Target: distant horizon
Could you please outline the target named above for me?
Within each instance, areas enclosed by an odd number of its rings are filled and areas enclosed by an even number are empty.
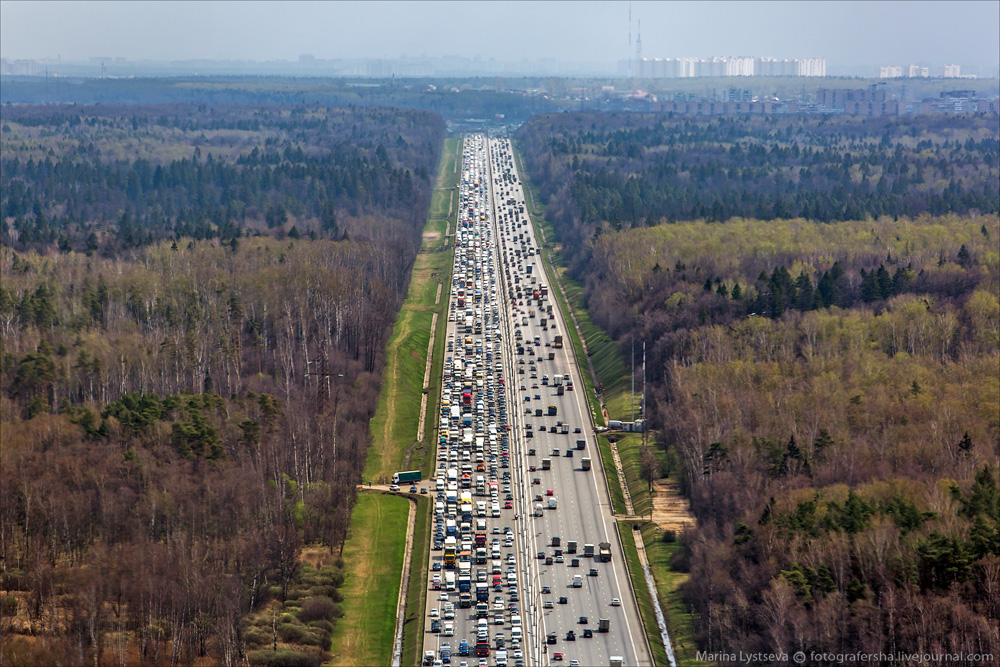
[[[0,57],[9,67],[16,63],[34,63],[41,67],[63,66],[77,70],[103,67],[113,74],[129,76],[122,68],[136,67],[154,71],[196,66],[210,67],[213,75],[261,74],[255,68],[269,68],[274,76],[390,78],[409,79],[440,78],[472,78],[488,76],[628,79],[619,69],[624,60],[614,62],[557,60],[549,58],[523,58],[519,60],[484,59],[473,56],[402,56],[394,58],[350,57],[321,58],[308,54],[301,54],[297,59],[251,59],[177,58],[168,60],[148,58],[134,59],[111,55],[71,59],[58,57],[20,58]],[[820,77],[783,75],[788,78],[847,78],[889,80],[904,80],[908,77],[878,79],[877,69],[884,66],[908,67],[914,65],[928,68],[928,75],[922,79],[941,78],[995,80],[1000,78],[1000,66],[989,72],[978,71],[958,63],[898,62],[875,65],[831,65],[827,60],[827,73]],[[388,71],[381,75],[356,72],[323,72],[324,68],[344,63],[359,65],[410,63],[445,63],[450,60],[458,66],[477,65],[476,70],[426,72]],[[632,77],[643,79],[684,80],[698,78],[730,78],[736,80],[752,80],[773,76],[757,74],[752,76]],[[943,66],[959,64],[962,77],[942,77]],[[53,69],[48,75],[81,76],[99,76],[99,74],[63,73]],[[522,67],[534,71],[489,69],[491,65],[498,67]],[[746,54],[738,57],[770,58],[774,56]],[[647,60],[660,59],[652,56],[643,56]],[[44,72],[38,71],[33,76],[43,76]],[[151,71],[144,76],[157,76]],[[713,57],[735,57],[718,55]]]
[[[646,58],[745,56],[783,59],[825,57],[830,74],[848,76],[874,71],[878,66],[959,66],[965,72],[989,78],[1000,75],[1000,2],[897,2],[553,2],[269,2],[42,2],[2,0],[0,4],[0,58],[77,63],[103,58],[152,63],[191,62],[297,63],[302,54],[319,61],[364,60],[478,59],[482,62],[510,63],[548,61],[557,69],[580,64],[613,70],[620,60],[637,59],[639,52]]]

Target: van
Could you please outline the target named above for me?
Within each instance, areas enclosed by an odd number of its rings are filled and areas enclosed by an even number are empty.
[[[454,636],[454,622],[444,622],[444,629],[441,635],[447,637]]]
[[[511,636],[512,642],[515,641],[519,642],[523,640],[523,632],[521,626],[514,626],[511,631]]]

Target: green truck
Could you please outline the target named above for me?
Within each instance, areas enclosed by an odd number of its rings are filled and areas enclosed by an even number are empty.
[[[395,484],[417,482],[421,480],[421,471],[416,470],[414,471],[406,471],[394,473],[392,477],[392,483]]]

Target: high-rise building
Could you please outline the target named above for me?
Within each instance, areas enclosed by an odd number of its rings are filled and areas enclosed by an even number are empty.
[[[709,59],[687,58],[638,58],[632,71],[640,78],[738,77],[767,76],[787,76],[820,77],[826,76],[826,58],[809,58],[789,60],[744,56],[738,57],[714,57]],[[629,72],[627,61],[619,61],[619,73]]]
[[[944,65],[942,68],[942,78],[957,78],[961,77],[959,65]]]

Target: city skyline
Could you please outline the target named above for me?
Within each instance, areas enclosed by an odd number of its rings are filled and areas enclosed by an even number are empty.
[[[532,62],[577,63],[614,71],[619,60],[636,59],[641,22],[642,56],[646,58],[706,58],[729,56],[784,59],[825,57],[829,75],[872,75],[878,66],[914,64],[934,68],[958,64],[964,73],[997,76],[1000,40],[994,27],[1000,19],[1000,4],[981,2],[805,2],[695,3],[628,2],[334,3],[200,3],[0,2],[0,55],[7,59],[86,61],[96,58],[161,61],[203,60],[265,62],[297,62],[303,54],[319,60],[455,58],[497,62]]]

